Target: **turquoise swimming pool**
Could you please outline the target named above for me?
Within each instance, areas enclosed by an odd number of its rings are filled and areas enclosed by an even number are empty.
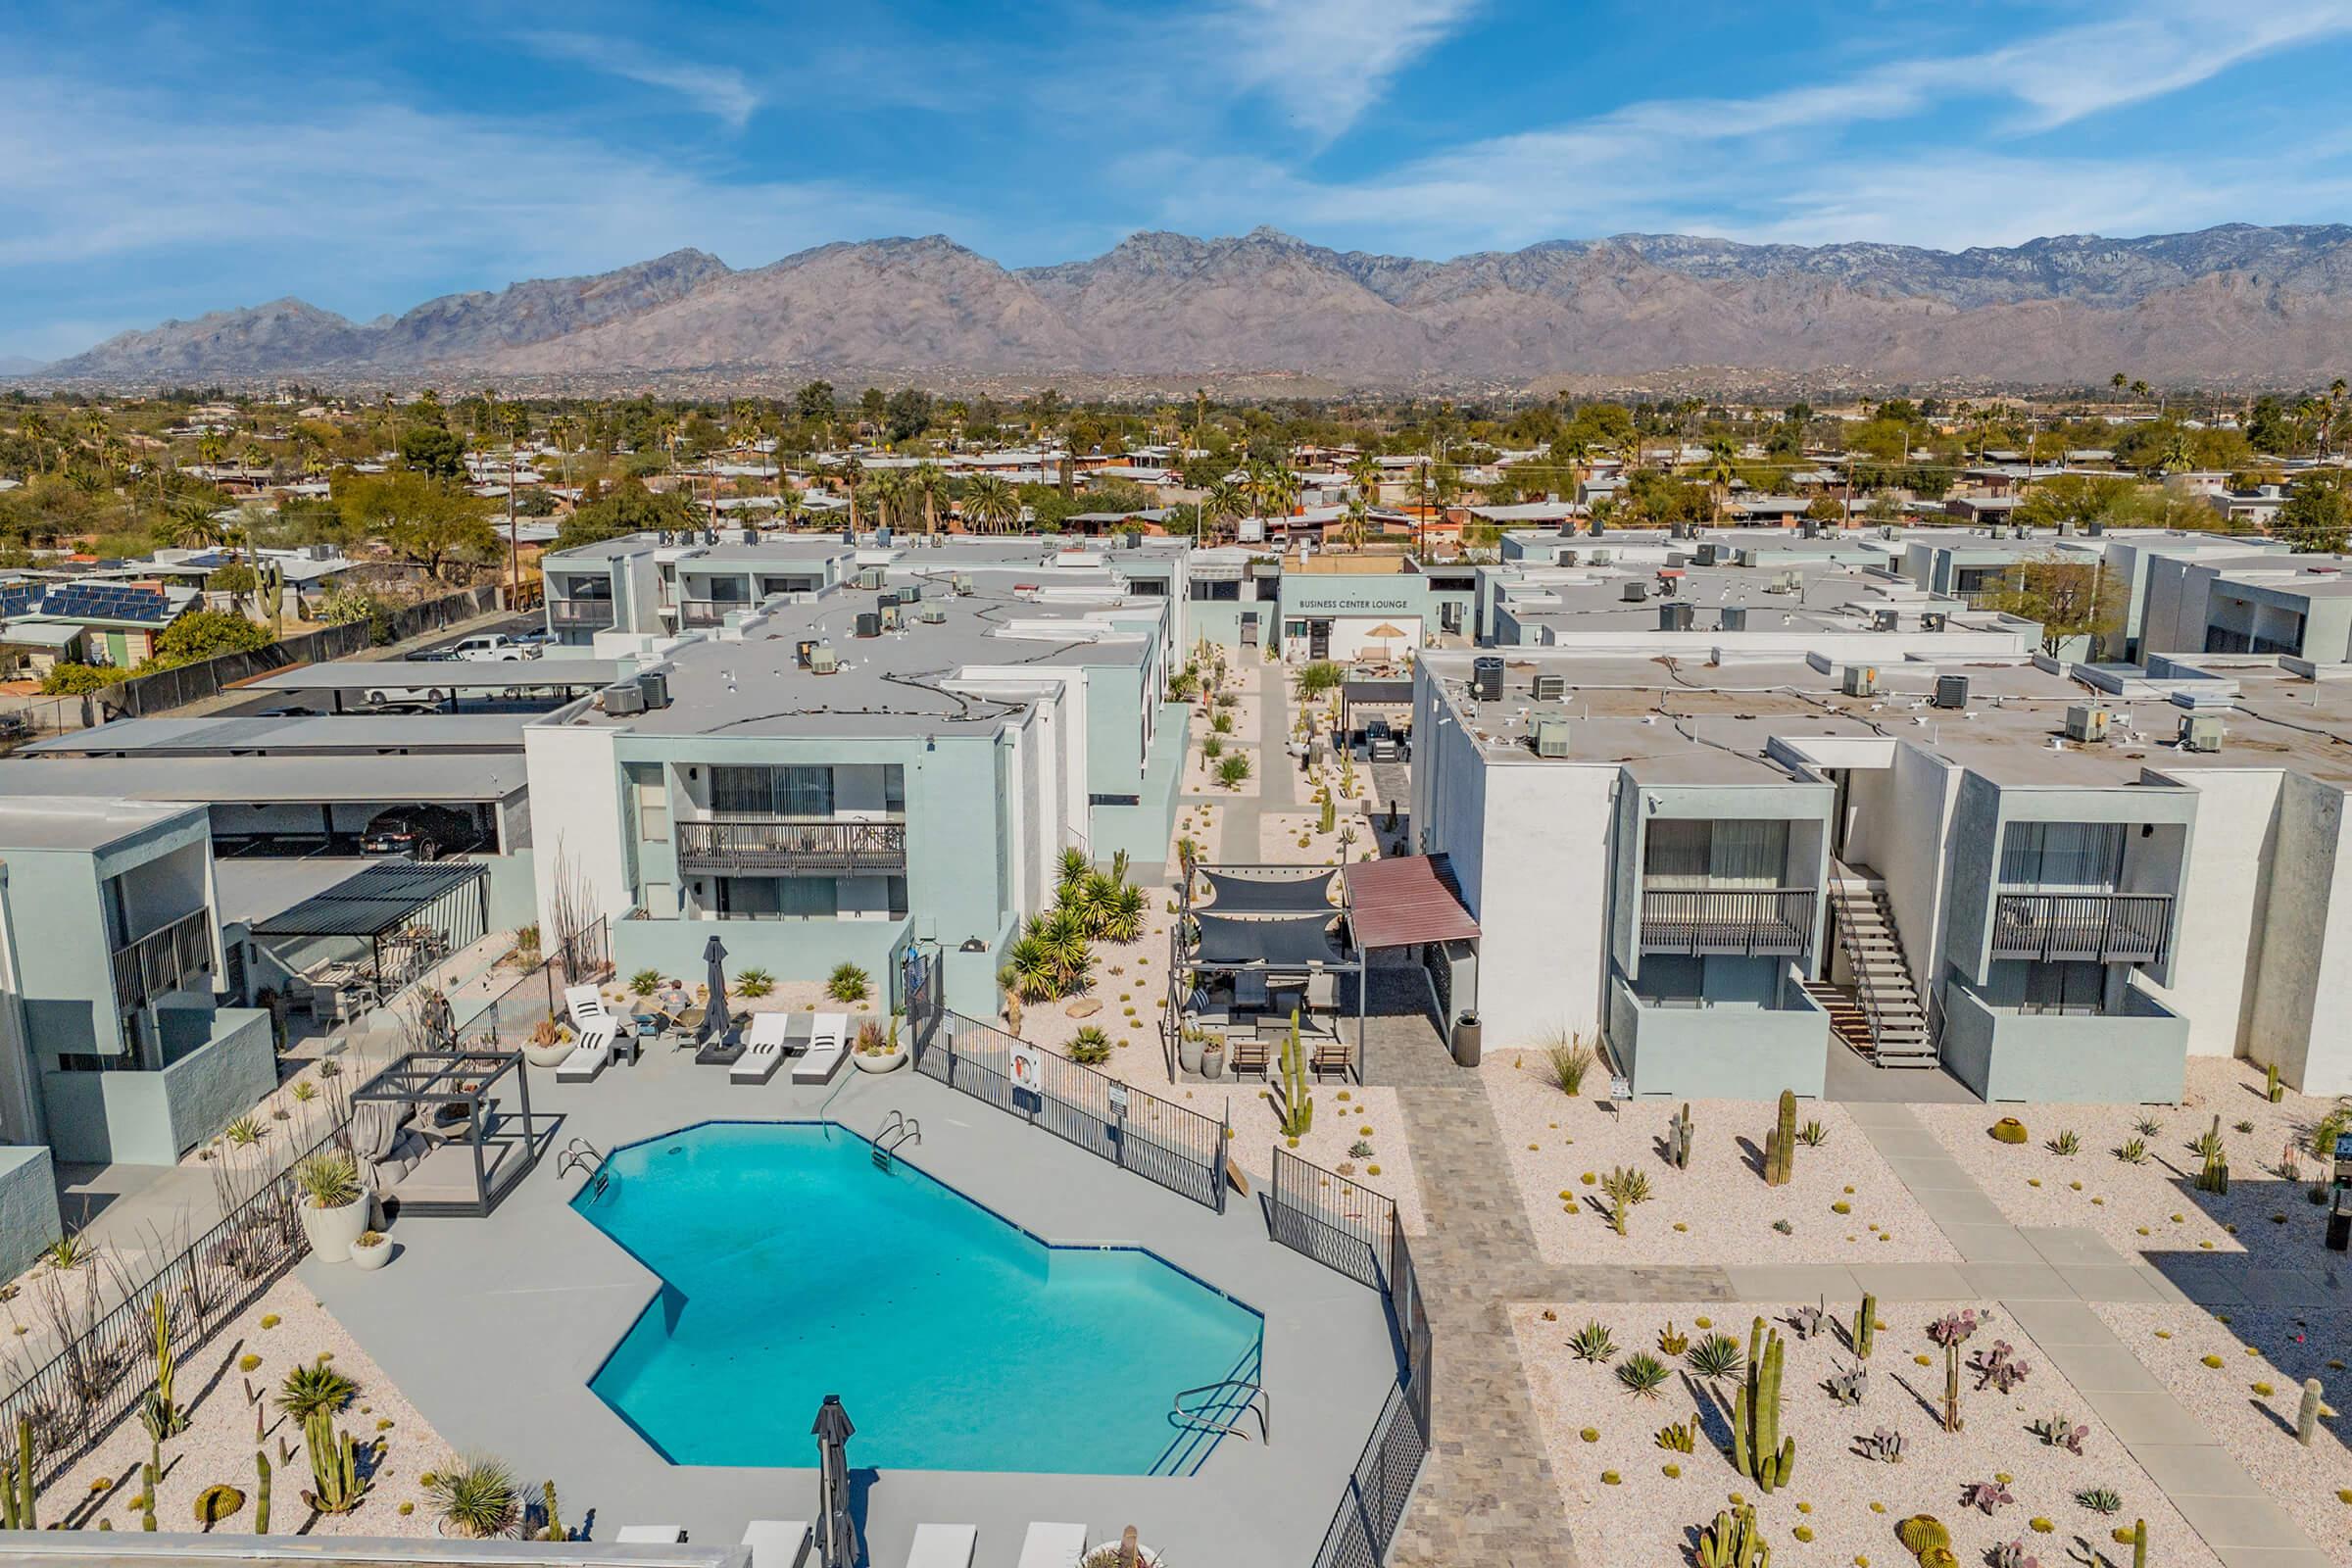
[[[666,1282],[592,1379],[591,1389],[673,1463],[729,1466],[812,1466],[811,1421],[824,1394],[840,1394],[858,1429],[850,1456],[858,1467],[1136,1475],[1191,1473],[1207,1455],[1212,1439],[1169,1422],[1177,1392],[1255,1372],[1263,1323],[1256,1312],[1138,1248],[1053,1248],[902,1160],[879,1170],[867,1141],[831,1123],[708,1123],[616,1151],[572,1206]]]

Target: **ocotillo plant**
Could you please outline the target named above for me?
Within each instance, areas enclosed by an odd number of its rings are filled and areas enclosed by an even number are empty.
[[[2298,1442],[2308,1447],[2314,1443],[2323,1406],[2324,1387],[2320,1380],[2315,1377],[2306,1379],[2303,1385],[2297,1419],[2296,1432]]]
[[[1866,1293],[1862,1298],[1855,1317],[1851,1336],[1853,1348],[1858,1359],[1867,1361],[1870,1357],[1875,1341],[1875,1319],[1876,1303],[1875,1295]]]
[[[265,1536],[269,1535],[271,1494],[271,1483],[272,1469],[266,1451],[257,1450],[256,1461],[258,1477],[255,1529],[257,1535]]]
[[[1767,1494],[1788,1481],[1793,1468],[1794,1438],[1783,1438],[1780,1432],[1782,1372],[1785,1345],[1777,1330],[1767,1331],[1763,1317],[1753,1319],[1744,1383],[1735,1394],[1731,1423],[1735,1468],[1751,1477]]]
[[[1768,1134],[1765,1147],[1765,1178],[1770,1186],[1788,1185],[1792,1176],[1796,1143],[1795,1099],[1792,1091],[1785,1089],[1779,1099],[1777,1130]]]
[[[1281,1131],[1286,1138],[1296,1139],[1305,1136],[1311,1127],[1313,1108],[1311,1094],[1307,1086],[1305,1054],[1300,1036],[1299,1013],[1294,1008],[1281,1058],[1282,1085]]]

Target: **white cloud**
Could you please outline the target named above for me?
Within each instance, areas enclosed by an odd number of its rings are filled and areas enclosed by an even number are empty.
[[[711,116],[741,131],[763,101],[737,69],[695,62],[665,61],[649,53],[643,45],[628,39],[610,39],[571,32],[540,32],[522,35],[517,41],[543,57],[576,64],[596,72],[678,94],[695,110]]]
[[[1203,17],[1184,21],[1185,31],[1205,34],[1201,81],[1226,91],[1262,95],[1280,106],[1291,122],[1326,143],[1345,131],[1385,95],[1396,74],[1453,31],[1475,10],[1476,0],[1229,0]]]

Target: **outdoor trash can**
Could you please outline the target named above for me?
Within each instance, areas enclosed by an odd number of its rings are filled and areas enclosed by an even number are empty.
[[[1477,1067],[1481,1059],[1483,1029],[1476,1013],[1465,1011],[1458,1016],[1453,1029],[1453,1054],[1458,1064],[1465,1067]]]

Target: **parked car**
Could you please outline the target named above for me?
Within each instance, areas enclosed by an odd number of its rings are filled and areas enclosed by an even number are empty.
[[[453,650],[445,648],[415,651],[407,652],[402,658],[407,662],[455,662],[461,657]]]
[[[1365,725],[1365,751],[1368,759],[1377,761],[1396,760],[1401,756],[1401,748],[1397,738],[1384,717],[1371,717]]]
[[[31,724],[25,713],[12,712],[0,713],[0,744],[6,744],[30,738],[32,732]]]
[[[447,807],[420,805],[388,808],[369,821],[360,837],[361,851],[368,855],[407,855],[419,861],[432,861],[449,853],[461,853],[481,847],[481,833],[472,819],[466,813]]]
[[[457,660],[472,662],[522,662],[536,657],[536,650],[519,644],[506,634],[486,633],[468,637],[456,644],[453,651]]]

